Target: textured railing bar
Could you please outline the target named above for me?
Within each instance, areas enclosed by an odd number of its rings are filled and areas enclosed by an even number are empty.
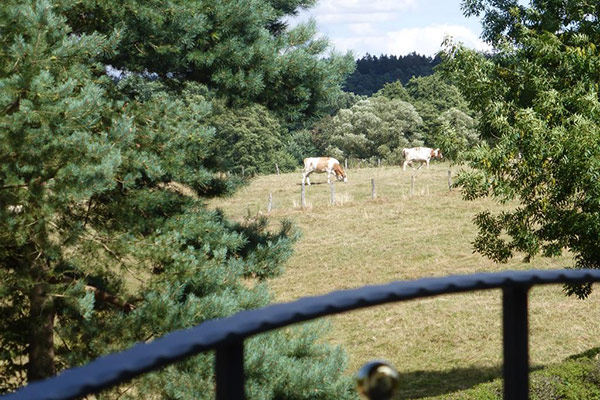
[[[17,399],[74,399],[101,390],[195,354],[215,348],[222,344],[240,341],[255,334],[324,316],[392,302],[452,293],[520,286],[529,282],[540,284],[596,282],[600,281],[600,270],[554,270],[544,271],[533,270],[529,271],[507,271],[496,273],[482,273],[464,276],[451,276],[398,282],[335,292],[321,296],[305,298],[289,303],[271,305],[261,309],[244,311],[227,318],[207,321],[192,328],[171,333],[152,342],[137,344],[127,350],[100,358],[84,366],[71,369],[45,381],[34,382],[12,394],[2,396],[2,400]]]
[[[216,380],[216,400],[241,399],[245,399],[244,384],[244,351],[243,342],[240,341],[218,346],[216,350],[215,366]]]
[[[504,399],[519,400],[527,400],[529,392],[529,363],[528,340],[528,286],[523,285],[512,287],[505,287],[503,290],[503,349],[504,357],[503,364],[504,386]]]

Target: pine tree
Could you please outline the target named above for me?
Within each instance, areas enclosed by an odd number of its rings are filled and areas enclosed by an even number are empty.
[[[52,12],[49,1],[39,1],[32,5],[25,5],[10,1],[0,7],[2,54],[0,79],[0,158],[2,165],[0,172],[0,253],[2,300],[1,307],[2,335],[1,339],[2,359],[8,363],[9,375],[2,374],[4,387],[21,382],[26,373],[28,381],[43,378],[55,373],[53,329],[56,320],[58,295],[79,284],[84,292],[80,278],[65,271],[67,246],[95,240],[85,236],[87,202],[93,194],[116,187],[117,171],[122,160],[120,151],[113,143],[130,141],[126,120],[107,128],[105,120],[115,117],[105,93],[108,79],[99,77],[93,55],[111,50],[111,40],[99,34],[71,36],[65,19]],[[93,273],[85,267],[81,275]],[[26,356],[28,363],[20,362]]]
[[[204,14],[195,14],[178,2],[126,2],[122,8],[109,1],[7,1],[0,3],[0,67],[0,296],[0,391],[5,391],[106,354],[210,319],[269,304],[268,279],[279,274],[298,233],[288,221],[278,230],[269,229],[264,218],[242,224],[229,222],[220,212],[206,209],[203,198],[234,190],[236,181],[210,164],[213,142],[220,132],[208,123],[216,100],[256,102],[262,95],[248,95],[254,74],[243,74],[237,82],[250,80],[239,88],[233,81],[218,81],[219,67],[204,81],[193,57],[208,57],[198,40],[212,40],[214,61],[231,54],[221,47],[253,40],[266,45],[262,39],[282,11],[262,2],[251,17],[256,26],[241,27],[219,46],[217,42],[228,29],[204,37],[205,18],[221,11],[246,19],[234,3],[228,11],[218,2],[193,2],[191,7],[204,7]],[[260,336],[248,344],[248,391],[252,398],[350,398],[348,378],[341,376],[345,359],[340,349],[320,343],[318,326],[292,329]],[[124,394],[119,387],[100,396],[108,398],[149,394],[163,398],[210,398],[213,389],[211,354],[203,354],[132,382],[134,389]],[[298,113],[317,112],[342,76],[337,74],[321,87],[321,94],[284,102],[285,95],[274,93],[264,104],[290,120]],[[293,72],[307,78],[306,65],[318,66],[314,79],[332,71],[343,72],[343,59],[319,60],[310,49],[300,49],[299,59],[307,61]],[[237,60],[250,70],[263,71],[280,62],[276,52],[262,52],[272,63]],[[117,65],[125,74],[120,80],[106,75],[105,64]],[[309,363],[315,369],[301,374]]]
[[[287,0],[283,1],[241,0],[217,1],[213,0],[165,1],[128,0],[76,1],[60,1],[60,6],[76,33],[96,32],[109,34],[116,28],[122,29],[116,54],[101,59],[117,69],[143,73],[149,71],[160,77],[172,77],[184,81],[195,81],[218,91],[219,96],[225,96],[234,104],[258,102],[281,116],[285,121],[297,123],[322,111],[325,101],[338,92],[344,78],[353,68],[353,61],[350,54],[342,55],[332,52],[326,53],[329,48],[327,40],[316,37],[316,26],[313,22],[298,25],[292,29],[282,29],[286,24],[278,23],[284,15],[292,14],[300,7],[311,6],[315,0]],[[274,24],[279,27],[272,32]]]

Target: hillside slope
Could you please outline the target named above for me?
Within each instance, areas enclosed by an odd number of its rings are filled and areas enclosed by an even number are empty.
[[[335,183],[335,206],[329,204],[331,194],[324,175],[312,176],[313,185],[306,188],[307,209],[300,208],[301,172],[258,177],[231,198],[214,200],[211,206],[222,208],[228,216],[239,219],[267,215],[276,227],[276,220],[291,219],[303,232],[283,275],[270,282],[277,302],[289,301],[305,296],[323,294],[336,290],[424,277],[515,269],[559,269],[571,264],[568,255],[553,259],[539,258],[528,264],[516,259],[506,264],[496,264],[473,252],[471,244],[476,232],[471,220],[477,212],[486,209],[498,209],[498,205],[490,200],[467,202],[462,200],[458,189],[448,190],[448,163],[435,163],[428,169],[402,171],[399,167],[348,170],[348,184]],[[333,317],[330,341],[342,345],[350,355],[349,373],[355,373],[365,361],[376,358],[388,359],[397,367],[402,377],[402,398],[420,398],[430,396],[441,396],[501,377],[501,292],[494,290],[438,297],[383,306]],[[530,295],[530,354],[533,368],[553,364],[598,345],[597,322],[600,315],[600,294],[597,290],[586,302],[564,296],[561,286],[534,287]],[[371,179],[375,180],[377,199],[371,199]],[[268,193],[272,192],[273,210],[267,213]],[[414,194],[411,196],[411,176],[414,176]],[[452,167],[453,177],[458,168]]]

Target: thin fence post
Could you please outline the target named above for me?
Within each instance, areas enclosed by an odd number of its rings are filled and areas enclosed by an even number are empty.
[[[411,196],[414,195],[415,180],[415,176],[413,175],[411,175]]]
[[[306,208],[305,193],[305,183],[303,179],[302,183],[301,192],[301,206],[303,209]]]
[[[216,348],[215,364],[216,388],[216,400],[241,399],[245,399],[244,382],[244,351],[243,342],[237,342],[230,344],[221,346]]]
[[[448,186],[449,192],[452,188],[452,184],[451,171],[449,168],[447,172],[448,178]]]
[[[269,198],[267,207],[267,211],[270,212],[271,212],[272,208],[272,203],[273,199],[272,192],[269,192]]]
[[[277,163],[275,163],[276,171],[277,175],[280,175],[280,171]]]
[[[378,168],[382,167],[381,166],[381,160],[382,159],[378,158]]]
[[[373,177],[371,180],[372,197],[372,199],[375,199],[376,197],[375,180]]]
[[[348,160],[346,157],[345,162],[345,168],[347,171],[348,167]]]
[[[334,183],[330,183],[330,193],[331,191],[330,203],[331,205],[335,205],[335,185]]]
[[[504,400],[527,400],[529,393],[529,375],[528,332],[528,314],[527,303],[528,287],[525,286],[503,287],[503,345],[504,363],[503,367],[504,383]]]

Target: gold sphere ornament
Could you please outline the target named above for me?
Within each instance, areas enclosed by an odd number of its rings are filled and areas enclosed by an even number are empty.
[[[378,360],[374,360],[365,364],[358,372],[356,378],[357,389],[360,394],[366,398],[372,400],[385,400],[392,399],[398,391],[399,385],[399,374],[395,368],[386,361]]]

